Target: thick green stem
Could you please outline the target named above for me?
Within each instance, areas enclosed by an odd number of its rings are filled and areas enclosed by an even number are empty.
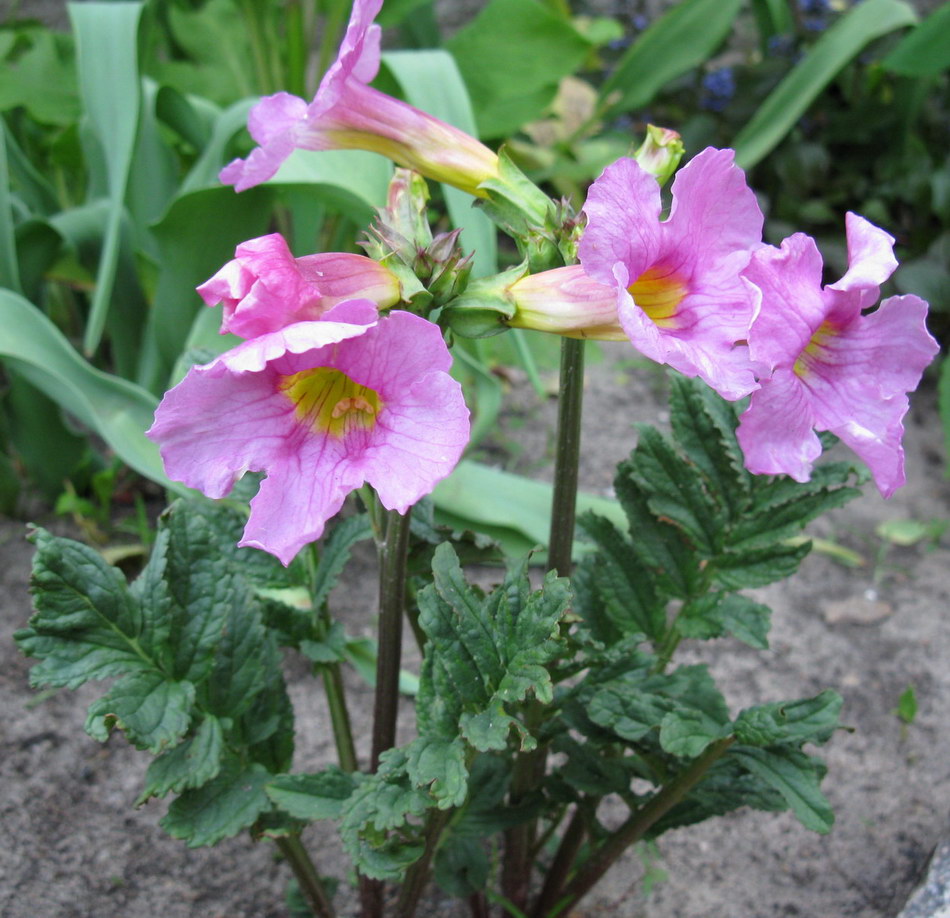
[[[381,754],[395,745],[403,618],[407,574],[406,565],[409,543],[411,511],[402,516],[397,511],[390,511],[387,516],[384,542],[380,547],[379,631],[371,760],[371,772],[377,770]]]
[[[561,349],[560,378],[557,435],[550,533],[548,552],[548,566],[562,576],[570,575],[575,523],[584,374],[584,341],[580,339],[563,338]]]
[[[548,913],[550,918],[570,911],[593,887],[629,846],[641,840],[652,826],[687,795],[705,776],[711,766],[727,751],[734,741],[734,737],[727,737],[713,743],[688,767],[662,788],[645,806],[633,813],[621,827],[596,848],[577,873],[564,889],[555,907]]]
[[[335,913],[330,899],[325,890],[321,879],[312,861],[306,851],[298,835],[292,835],[275,839],[276,844],[292,869],[302,891],[317,918],[335,918]]]
[[[564,577],[570,574],[575,525],[584,373],[584,340],[563,338],[561,352],[557,437],[548,557],[548,567]],[[530,854],[536,833],[536,820],[509,829],[506,835],[505,858],[502,874],[502,886],[505,896],[521,910],[526,906],[531,876]],[[546,765],[546,748],[542,745],[532,752],[518,754],[513,771],[510,797],[511,806],[516,806],[542,782]],[[543,720],[543,707],[536,700],[527,707],[525,714],[526,727],[533,733]]]
[[[339,663],[331,663],[322,667],[322,675],[340,767],[350,774],[358,770],[358,763],[342,679],[342,672]]]

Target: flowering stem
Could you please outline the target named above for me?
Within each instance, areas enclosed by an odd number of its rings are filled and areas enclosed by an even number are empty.
[[[575,522],[584,370],[584,340],[563,338],[561,349],[560,378],[557,436],[548,559],[548,567],[563,576],[570,574]],[[530,852],[536,832],[536,824],[533,819],[506,832],[506,849],[502,883],[505,894],[517,907],[523,908],[526,904],[531,875]],[[531,752],[519,754],[514,764],[509,805],[516,806],[528,794],[535,790],[543,778],[546,762],[546,748],[540,746]],[[532,701],[525,713],[525,725],[532,734],[543,719],[543,710],[540,702]]]
[[[376,772],[381,754],[395,745],[399,673],[401,658],[402,627],[406,585],[406,564],[409,542],[411,511],[402,516],[394,510],[387,514],[384,542],[380,545],[380,599],[379,630],[371,764],[371,771]]]
[[[550,918],[569,912],[600,879],[629,846],[641,840],[652,826],[687,795],[691,789],[704,778],[709,769],[733,744],[735,738],[730,736],[711,743],[702,754],[657,793],[648,803],[633,813],[617,831],[607,838],[605,842],[594,849],[590,856],[566,886],[557,904],[545,914]]]
[[[342,680],[341,666],[337,663],[330,663],[322,667],[322,675],[340,767],[346,772],[351,773],[359,769]]]
[[[332,903],[325,890],[321,879],[313,863],[300,840],[299,835],[294,834],[284,837],[277,837],[275,841],[280,851],[291,867],[302,891],[317,918],[336,918]]]
[[[561,348],[560,379],[557,438],[548,558],[548,567],[563,577],[570,574],[575,522],[584,373],[584,339],[563,338]]]

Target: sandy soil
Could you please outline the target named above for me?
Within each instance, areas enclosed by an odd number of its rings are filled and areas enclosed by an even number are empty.
[[[881,519],[950,517],[950,486],[945,480],[931,392],[923,391],[908,422],[908,486],[887,503],[871,493],[813,527],[814,534],[835,539],[865,556],[865,566],[847,569],[826,555],[812,553],[794,579],[760,594],[775,610],[772,649],[764,654],[726,640],[699,648],[719,676],[734,710],[750,703],[802,696],[833,686],[845,696],[844,720],[854,732],[839,732],[824,751],[831,770],[823,786],[839,816],[833,834],[823,838],[805,831],[790,815],[746,811],[664,836],[649,870],[653,889],[643,895],[644,856],[632,851],[577,914],[630,918],[777,918],[783,916],[884,918],[898,913],[936,841],[946,832],[950,795],[950,738],[943,713],[950,707],[950,557],[945,547],[891,547],[885,552],[873,529]],[[23,523],[0,520],[0,815],[6,843],[0,848],[0,914],[5,918],[193,918],[283,918],[289,914],[282,900],[288,869],[275,860],[272,847],[239,836],[211,850],[190,851],[158,829],[164,803],[132,809],[148,761],[117,736],[103,746],[81,732],[86,708],[96,688],[38,694],[27,687],[28,662],[15,649],[10,635],[30,616],[27,588],[31,548],[23,539]],[[584,488],[602,493],[610,487],[613,464],[633,446],[633,421],[663,421],[662,378],[631,366],[630,352],[617,347],[589,371],[582,473]],[[554,402],[539,403],[525,384],[516,384],[492,453],[546,475]],[[311,770],[332,759],[327,718],[318,692],[300,659],[286,661],[299,724],[297,768]],[[370,628],[374,608],[372,559],[362,555],[351,571],[337,605],[351,632]],[[347,868],[331,829],[313,828],[306,839],[322,872],[345,879]],[[915,685],[921,711],[908,728],[892,712],[906,685]],[[357,722],[368,723],[370,691],[356,679],[351,680]],[[344,882],[336,900],[342,915],[355,915],[355,898]],[[456,914],[435,889],[425,905],[428,914]],[[404,739],[410,734],[411,709],[405,704]]]

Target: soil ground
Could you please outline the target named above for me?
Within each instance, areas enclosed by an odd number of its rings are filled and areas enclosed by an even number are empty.
[[[812,552],[795,578],[759,593],[774,609],[771,649],[761,653],[726,639],[684,653],[710,662],[734,711],[749,704],[814,694],[829,686],[845,695],[844,719],[853,732],[839,731],[823,751],[830,770],[823,786],[839,817],[831,835],[810,834],[790,815],[745,811],[663,836],[657,852],[630,852],[575,914],[627,918],[774,918],[781,916],[891,918],[899,912],[935,844],[947,832],[950,803],[950,732],[945,727],[950,701],[950,553],[943,545],[888,546],[873,533],[881,519],[950,519],[950,486],[943,476],[943,458],[932,393],[925,388],[917,397],[907,424],[908,485],[886,503],[873,492],[812,526],[811,532],[859,552],[866,563],[846,568],[827,554]],[[78,691],[36,692],[27,687],[29,663],[14,647],[11,635],[31,614],[27,586],[31,551],[22,522],[0,522],[0,770],[0,917],[5,918],[288,918],[282,894],[289,873],[270,847],[239,836],[213,849],[188,850],[157,827],[166,806],[161,801],[133,809],[148,761],[117,736],[103,746],[81,732],[87,706],[97,692],[93,685]],[[663,377],[633,365],[629,348],[606,346],[607,359],[589,367],[581,478],[586,490],[608,493],[614,465],[634,445],[633,421],[664,422]],[[507,410],[488,454],[543,477],[548,473],[554,401],[539,401],[525,382],[513,383]],[[325,709],[301,659],[287,659],[287,671],[298,722],[297,769],[310,771],[333,759]],[[337,595],[337,610],[353,633],[371,628],[375,600],[373,560],[361,555]],[[336,901],[342,916],[356,915],[356,899],[346,884],[346,863],[331,829],[319,826],[304,836],[321,871],[344,880]],[[920,706],[914,723],[905,726],[894,713],[899,695],[912,683]],[[369,724],[370,691],[355,677],[350,681],[356,723]],[[453,907],[432,888],[424,910],[431,915],[455,915]],[[411,707],[404,703],[404,739],[410,735]],[[361,756],[367,754],[368,728],[359,737]],[[62,521],[40,520],[64,532]]]

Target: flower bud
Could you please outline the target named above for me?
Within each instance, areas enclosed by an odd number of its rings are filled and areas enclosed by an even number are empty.
[[[679,132],[670,129],[648,124],[646,137],[633,157],[640,166],[656,178],[661,187],[666,183],[676,170],[685,151]]]

